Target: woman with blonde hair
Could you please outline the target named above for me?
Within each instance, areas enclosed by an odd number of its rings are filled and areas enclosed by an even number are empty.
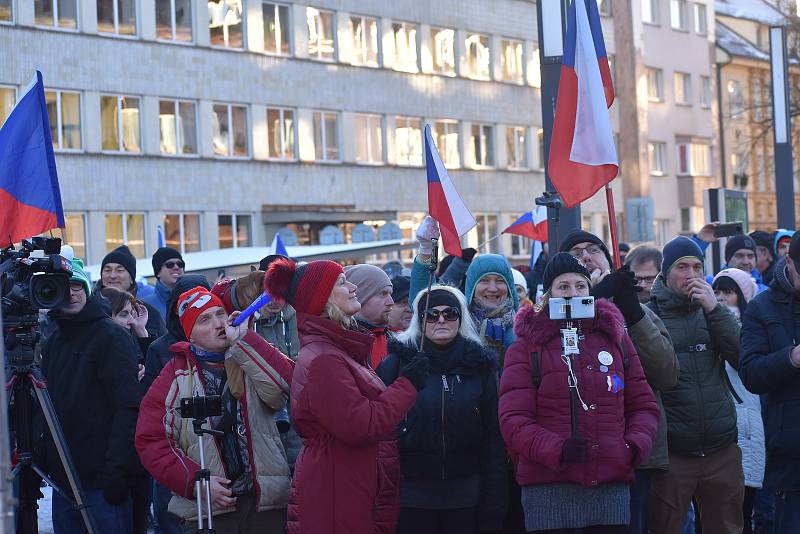
[[[388,389],[369,366],[373,337],[371,333],[358,331],[353,316],[361,307],[355,292],[356,286],[346,280],[342,266],[332,261],[315,261],[299,266],[289,260],[279,259],[270,265],[264,279],[265,288],[271,296],[291,304],[296,309],[301,347],[297,358],[291,389],[291,410],[294,425],[304,444],[297,461],[290,497],[287,532],[291,534],[359,534],[394,533],[399,511],[399,495],[400,471],[394,430],[416,400],[418,391],[424,387],[428,368],[427,359],[417,357],[400,370],[400,377]]]

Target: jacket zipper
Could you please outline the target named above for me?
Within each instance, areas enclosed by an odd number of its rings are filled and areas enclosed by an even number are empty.
[[[701,449],[700,453],[701,457],[705,457],[706,440],[705,415],[702,410],[702,408],[705,404],[703,397],[703,389],[698,379],[697,382],[697,388],[701,409],[700,413],[701,437]],[[688,316],[686,321],[691,323],[691,329],[693,336],[689,339],[698,339],[699,330],[697,321],[691,321]],[[692,356],[692,360],[696,377],[699,378],[699,370],[697,358],[693,355],[697,353],[690,353]],[[703,319],[706,323],[706,328],[710,336],[710,331],[708,328],[707,319],[704,313],[703,315]],[[689,331],[689,326],[687,323],[687,331]]]
[[[441,398],[441,425],[442,447],[442,480],[445,480],[445,466],[446,450],[445,427],[445,392],[449,392],[450,390],[447,380],[446,375],[441,375],[443,387]]]

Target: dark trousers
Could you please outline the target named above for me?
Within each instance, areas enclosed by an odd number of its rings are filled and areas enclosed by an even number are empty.
[[[153,503],[155,518],[157,525],[156,532],[159,534],[180,534],[184,531],[181,526],[181,519],[168,511],[168,505],[172,495],[171,491],[158,483],[154,483],[153,496]]]
[[[774,530],[775,498],[775,492],[764,488],[756,490],[753,501],[753,512],[754,534],[773,534]]]
[[[396,534],[447,534],[451,533],[468,534],[473,534],[477,532],[477,508],[469,508],[442,510],[407,508],[401,508]]]
[[[283,534],[285,529],[285,519],[286,509],[258,512],[255,496],[251,494],[237,497],[236,509],[232,512],[213,516],[213,526],[217,534]],[[184,522],[183,534],[197,534],[197,520]]]
[[[800,491],[782,492],[776,495],[775,500],[774,534],[792,534],[800,532]]]
[[[515,478],[514,470],[508,469],[508,503],[506,517],[504,518],[503,529],[504,534],[521,534],[525,532],[524,519],[524,513],[521,501],[521,488]]]
[[[591,526],[578,529],[560,529],[541,531],[530,531],[536,534],[624,534],[627,532],[628,526],[624,525],[601,525],[599,526]]]
[[[630,534],[647,534],[648,530],[648,524],[649,504],[651,480],[651,470],[635,470],[636,480],[630,490],[631,508],[630,523],[627,532]]]
[[[93,517],[100,533],[132,534],[132,507],[130,497],[121,505],[112,505],[106,501],[102,490],[85,490],[84,492],[89,511]],[[54,534],[79,534],[87,532],[82,516],[67,499],[54,490],[52,505],[52,515]]]
[[[742,533],[745,534],[753,534],[753,506],[756,488],[749,487],[745,487],[745,492],[743,504],[743,517],[744,527]]]
[[[148,519],[150,515],[150,505],[152,498],[152,478],[145,473],[141,473],[136,477],[134,489],[132,487],[132,504],[133,534],[147,534],[148,526]]]

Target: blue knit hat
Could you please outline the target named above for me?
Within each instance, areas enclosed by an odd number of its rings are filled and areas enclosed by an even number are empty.
[[[496,254],[482,254],[474,257],[467,271],[465,287],[465,294],[468,304],[472,303],[474,295],[475,287],[482,278],[488,275],[496,275],[502,277],[507,286],[509,295],[512,299],[514,311],[519,308],[519,301],[515,289],[514,280],[510,265],[504,256]]]
[[[661,267],[661,273],[665,278],[669,271],[676,262],[683,258],[690,257],[696,258],[702,262],[705,259],[703,253],[698,245],[691,239],[684,236],[678,236],[667,243],[663,249],[663,259]]]

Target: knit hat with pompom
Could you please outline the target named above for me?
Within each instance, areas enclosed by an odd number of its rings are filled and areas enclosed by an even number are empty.
[[[270,264],[264,278],[264,289],[272,297],[290,303],[296,311],[318,316],[322,314],[328,301],[337,279],[344,271],[342,266],[336,262],[327,260],[313,261],[299,266],[289,259],[279,258]]]

